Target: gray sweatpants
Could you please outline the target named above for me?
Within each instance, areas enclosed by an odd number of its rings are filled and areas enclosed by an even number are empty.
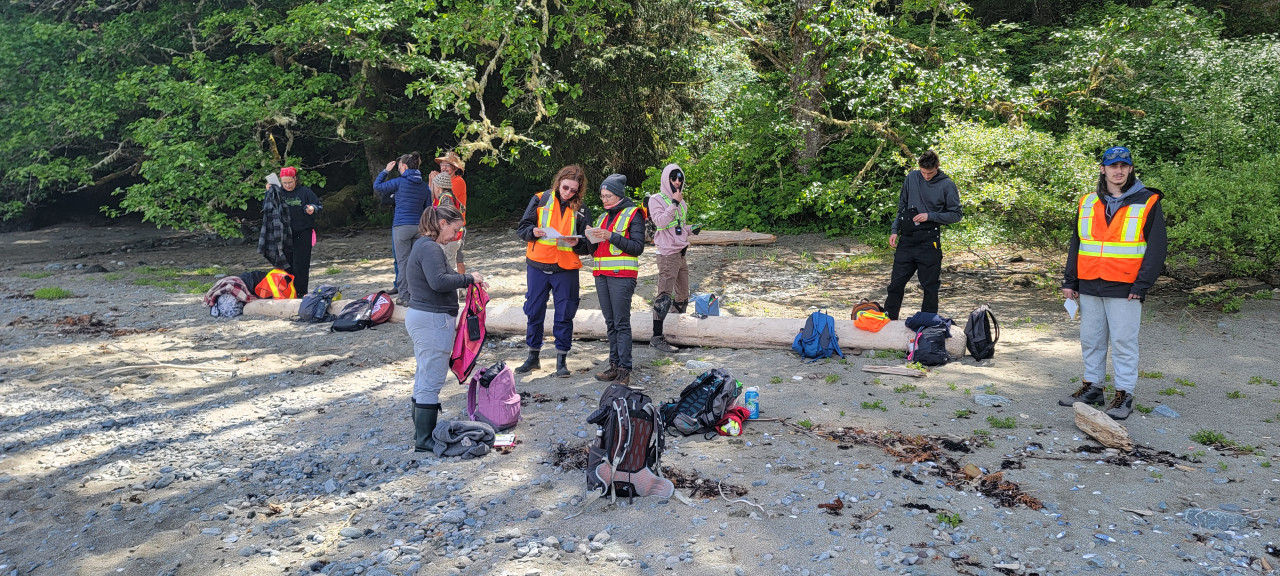
[[[1081,342],[1085,381],[1102,385],[1105,379],[1108,349],[1110,345],[1114,375],[1114,388],[1134,394],[1138,375],[1139,353],[1139,334],[1142,312],[1141,301],[1122,298],[1108,298],[1079,294]]]
[[[396,263],[396,268],[399,272],[395,288],[398,290],[398,296],[408,302],[410,296],[407,278],[408,274],[406,265],[415,239],[418,233],[418,225],[402,225],[392,227],[393,251]]]
[[[417,365],[414,378],[413,401],[419,404],[437,404],[449,372],[449,362],[453,347],[456,330],[456,322],[455,317],[445,313],[426,312],[410,308],[405,314],[405,325],[414,345],[414,352]]]

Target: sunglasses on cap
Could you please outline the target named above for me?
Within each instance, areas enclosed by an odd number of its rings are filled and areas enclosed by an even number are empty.
[[[1119,162],[1124,162],[1132,165],[1132,160],[1130,151],[1126,148],[1122,147],[1114,147],[1104,151],[1103,162],[1105,166]]]

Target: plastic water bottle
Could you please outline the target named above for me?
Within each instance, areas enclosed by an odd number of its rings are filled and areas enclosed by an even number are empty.
[[[757,387],[749,387],[745,389],[744,402],[750,413],[749,419],[758,419],[759,415],[759,395]]]

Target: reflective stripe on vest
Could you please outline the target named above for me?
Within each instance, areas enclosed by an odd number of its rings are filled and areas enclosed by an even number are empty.
[[[1079,204],[1077,229],[1080,239],[1077,257],[1077,278],[1087,280],[1101,279],[1111,281],[1132,283],[1136,280],[1147,245],[1143,233],[1146,220],[1155,201],[1154,197],[1143,204],[1133,204],[1120,207],[1109,225],[1106,220],[1106,205],[1095,193],[1081,197]]]
[[[603,272],[638,271],[638,257],[626,254],[607,240],[600,243],[593,255],[595,260],[594,271]],[[637,209],[632,207],[620,210],[614,221],[611,231],[625,237]],[[606,220],[607,213],[601,215],[594,227],[603,227]]]
[[[683,226],[687,217],[688,205],[681,206],[666,195],[665,192],[659,192],[658,196],[662,198],[668,205],[677,205],[677,216],[670,222],[666,225],[656,230],[658,231],[664,231],[679,226]]]
[[[556,239],[536,238],[535,242],[529,242],[526,252],[526,257],[533,261],[545,264],[554,264],[565,270],[576,270],[582,267],[581,261],[573,251],[573,247],[560,244]],[[554,194],[546,204],[537,208],[538,226],[542,228],[553,228],[563,235],[573,235],[576,230],[576,212],[567,210],[561,215],[558,196],[551,191],[544,191],[538,195],[539,201],[549,193]]]

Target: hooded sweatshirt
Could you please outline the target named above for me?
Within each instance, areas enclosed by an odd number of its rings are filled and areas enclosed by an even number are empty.
[[[962,218],[963,214],[957,190],[954,184],[940,168],[931,180],[925,180],[919,170],[912,170],[907,176],[901,188],[897,214],[891,227],[891,234],[903,234],[936,229],[943,225],[959,222]],[[928,213],[928,221],[918,224],[911,222],[912,208],[918,213]]]
[[[669,255],[677,253],[689,246],[689,236],[691,232],[691,225],[688,220],[688,202],[675,202],[672,196],[674,192],[669,177],[674,170],[683,170],[675,163],[666,166],[663,170],[660,183],[661,194],[649,196],[648,203],[649,216],[657,228],[654,238],[654,245],[659,255]],[[687,180],[683,189],[687,191]],[[672,226],[673,222],[679,225]]]
[[[1143,237],[1148,244],[1135,282],[1129,283],[1099,279],[1083,280],[1077,277],[1078,253],[1080,242],[1078,225],[1072,225],[1073,234],[1069,245],[1062,286],[1086,295],[1111,298],[1127,298],[1131,293],[1143,299],[1163,271],[1167,253],[1167,234],[1161,199],[1162,195],[1158,190],[1148,189],[1139,181],[1135,180],[1135,184],[1117,198],[1105,192],[1098,192],[1099,197],[1105,202],[1108,225],[1120,207],[1152,201],[1156,202],[1150,211],[1143,229]]]
[[[431,197],[431,192],[418,169],[407,169],[398,177],[387,180],[388,172],[384,170],[380,172],[376,178],[373,186],[375,191],[383,197],[384,201],[394,197],[395,207],[392,226],[417,226],[428,201]]]

